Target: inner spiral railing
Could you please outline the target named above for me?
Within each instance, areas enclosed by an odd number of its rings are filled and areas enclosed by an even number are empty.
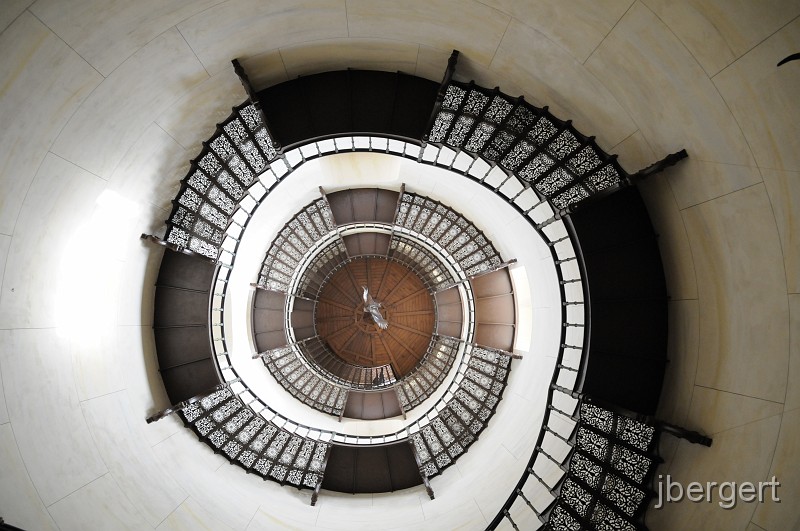
[[[535,501],[535,507],[541,506],[552,493],[545,478],[552,484],[564,473],[544,455],[558,454],[551,440],[569,436],[572,428],[569,421],[559,417],[557,411],[575,413],[578,401],[575,397],[584,373],[583,354],[589,338],[588,292],[576,239],[568,218],[562,219],[528,187],[498,167],[470,154],[395,137],[373,135],[364,136],[320,138],[284,151],[284,157],[271,163],[252,185],[232,216],[221,247],[218,273],[215,279],[211,305],[212,341],[221,379],[233,382],[232,387],[248,405],[263,416],[279,420],[286,431],[305,433],[309,437],[346,445],[364,445],[387,444],[418,436],[428,426],[432,427],[457,391],[472,358],[464,355],[445,394],[416,421],[402,430],[383,435],[357,436],[315,429],[287,418],[271,408],[237,381],[239,376],[230,361],[223,331],[225,293],[241,235],[255,210],[268,193],[301,164],[324,156],[346,152],[364,152],[383,153],[446,169],[460,174],[500,197],[525,218],[547,243],[554,263],[561,297],[562,331],[555,371],[548,392],[547,407],[534,451],[519,483],[499,514],[502,520],[505,510],[516,521],[526,521],[518,501],[526,499]],[[462,343],[460,348],[469,353],[475,345]],[[529,506],[523,502],[524,509],[534,514]]]

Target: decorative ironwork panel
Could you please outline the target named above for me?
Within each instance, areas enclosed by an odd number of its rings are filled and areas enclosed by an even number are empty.
[[[578,447],[599,461],[603,462],[607,461],[610,443],[608,439],[588,429],[581,427],[577,433],[577,443]]]
[[[337,377],[329,374],[329,379],[324,378],[304,363],[304,359],[309,361],[315,368],[320,366],[314,362],[315,356],[314,351],[320,352],[327,349],[318,338],[314,338],[309,341],[297,344],[292,347],[282,347],[268,352],[262,358],[265,365],[274,378],[293,396],[310,407],[338,417],[345,408],[347,393],[347,387],[344,382],[340,385],[331,382]]]
[[[546,108],[538,108],[522,100],[488,89],[469,84],[452,81],[446,87],[444,101],[440,111],[434,118],[432,128],[426,137],[429,142],[469,152],[499,165],[505,170],[516,175],[523,181],[534,183],[554,167],[558,173],[544,183],[538,183],[534,188],[541,198],[546,199],[558,210],[564,210],[607,188],[623,186],[628,182],[628,176],[611,156],[599,148],[593,138],[582,135],[569,122],[564,122],[552,116]]]
[[[467,91],[459,86],[453,84],[448,86],[445,95],[442,106],[442,109],[455,111],[459,110],[466,95]]]
[[[559,504],[555,506],[551,513],[548,525],[548,529],[555,531],[584,531],[584,529],[580,522],[573,517],[570,513]]]
[[[258,284],[266,289],[287,292],[292,279],[297,272],[304,255],[319,241],[335,229],[332,212],[325,198],[319,198],[304,206],[281,230],[271,243],[261,267]],[[315,294],[326,274],[317,274],[320,266],[310,265],[294,295],[307,296]],[[340,241],[336,240],[325,251],[318,264],[328,264],[332,255],[346,256],[346,251]]]
[[[580,412],[581,422],[592,426],[606,433],[611,434],[614,430],[614,424],[616,415],[612,412],[594,405],[583,401],[580,406]]]
[[[653,464],[653,460],[646,456],[635,452],[621,445],[614,445],[610,462],[613,467],[623,475],[638,483],[643,482],[646,476],[650,471]]]
[[[630,482],[625,481],[613,474],[608,474],[602,487],[602,492],[607,499],[629,516],[632,517],[638,512],[647,496],[646,492],[640,488],[635,487]]]
[[[596,505],[590,521],[594,528],[599,531],[634,531],[637,529],[635,525],[621,516],[610,507],[598,501]]]
[[[247,189],[256,178],[278,154],[258,111],[251,104],[243,104],[233,110],[232,114],[219,126],[210,140],[204,143],[204,149],[192,164],[190,171],[184,179],[167,222],[165,241],[189,249],[214,260],[218,258],[224,234],[238,203],[246,194]]]
[[[507,376],[507,368],[511,359],[511,354],[500,351],[495,351],[473,346],[472,355],[467,363],[465,377],[453,392],[453,396],[434,419],[418,433],[411,437],[421,464],[421,471],[430,477],[438,474],[469,448],[486,426],[494,411],[504,389]],[[402,385],[404,393],[415,396],[418,391],[411,383],[415,380],[410,380],[408,385]],[[453,338],[439,337],[448,343],[450,348],[457,348],[458,344]],[[484,371],[492,372],[491,376]]]
[[[562,485],[559,494],[559,503],[563,503],[595,529],[623,530],[638,529],[636,522],[640,519],[651,495],[646,484],[655,466],[653,458],[647,453],[655,441],[655,428],[637,420],[606,409],[582,399],[579,408],[579,421],[574,448],[570,457],[568,476]],[[550,528],[558,529],[561,522],[554,526],[554,518],[563,518],[567,515],[553,511],[550,515]]]
[[[490,269],[502,263],[499,253],[481,231],[459,213],[448,207],[426,197],[406,192],[401,196],[396,224],[429,237],[444,247],[454,258],[468,275],[473,275]],[[434,288],[441,289],[448,285],[449,280],[437,278],[444,275],[438,275],[433,281]],[[408,258],[416,261],[409,251]],[[392,248],[400,248],[399,243]]]
[[[654,440],[655,434],[655,429],[654,427],[624,416],[619,416],[617,422],[617,429],[616,434],[618,439],[627,443],[643,452],[647,452],[650,448]]]
[[[561,488],[560,495],[561,499],[573,509],[579,516],[586,517],[588,513],[593,500],[592,494],[588,491],[570,479],[566,479],[563,483]]]
[[[429,346],[426,354],[420,362],[417,370],[400,382],[398,395],[405,411],[409,411],[423,402],[439,387],[450,369],[458,352],[458,340],[445,336],[434,336]]]
[[[293,434],[279,427],[254,412],[249,405],[245,404],[226,387],[184,408],[181,412],[184,422],[194,430],[201,440],[225,456],[232,462],[267,479],[290,484],[300,488],[315,488],[321,480],[328,443]]]
[[[452,281],[450,276],[444,266],[437,257],[414,240],[395,233],[390,241],[389,257],[406,266],[415,272],[430,291],[434,291]]]

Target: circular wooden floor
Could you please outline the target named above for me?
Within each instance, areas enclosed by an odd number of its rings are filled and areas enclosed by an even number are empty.
[[[382,258],[357,258],[335,273],[323,287],[315,311],[315,320],[317,332],[343,360],[353,364],[372,367],[390,364],[398,378],[412,370],[426,353],[434,328],[435,316],[433,298],[417,275],[405,266]],[[363,309],[362,286],[367,286],[375,301],[382,303],[381,313],[389,324],[386,330],[380,329]]]

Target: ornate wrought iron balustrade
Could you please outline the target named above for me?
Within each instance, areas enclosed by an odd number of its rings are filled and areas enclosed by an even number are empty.
[[[317,438],[309,438],[289,431],[264,418],[226,387],[213,393],[194,403],[186,405],[180,412],[183,421],[203,440],[233,463],[264,478],[300,488],[316,489],[322,480],[326,455],[330,444]]]
[[[439,411],[438,416],[409,437],[420,463],[421,474],[428,479],[438,475],[449,466],[475,442],[480,434],[485,429],[501,398],[509,372],[512,354],[470,345],[466,366],[456,386],[451,389],[452,397],[444,401],[445,407]]]

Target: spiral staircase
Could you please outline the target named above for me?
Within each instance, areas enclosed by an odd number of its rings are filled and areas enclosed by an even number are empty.
[[[488,528],[543,529],[644,529],[643,516],[653,492],[650,486],[658,457],[658,438],[663,431],[709,446],[710,439],[654,420],[666,361],[666,291],[656,235],[634,184],[687,156],[683,150],[631,175],[569,121],[499,91],[452,80],[459,54],[454,51],[440,85],[407,74],[351,70],[310,75],[256,91],[236,60],[233,65],[250,97],[216,128],[182,181],[163,237],[145,236],[166,249],[157,283],[154,324],[160,371],[173,407],[150,417],[151,421],[176,412],[203,443],[246,471],[292,487],[313,489],[312,505],[322,489],[351,493],[396,491],[422,484],[433,499],[430,479],[445,472],[488,428],[510,373],[520,361],[513,347],[518,324],[511,257],[503,257],[475,224],[451,206],[405,189],[360,188],[326,191],[298,211],[274,237],[253,285],[251,323],[253,354],[285,391],[307,406],[334,417],[370,421],[416,414],[401,430],[376,436],[356,436],[304,425],[301,419],[287,417],[249,389],[226,351],[226,291],[246,228],[267,196],[306,162],[341,153],[380,153],[451,171],[493,193],[525,219],[547,245],[556,273],[561,301],[560,339],[540,433],[530,460]],[[362,285],[386,300],[387,334],[366,323],[357,291]],[[419,283],[402,292],[403,274]]]

